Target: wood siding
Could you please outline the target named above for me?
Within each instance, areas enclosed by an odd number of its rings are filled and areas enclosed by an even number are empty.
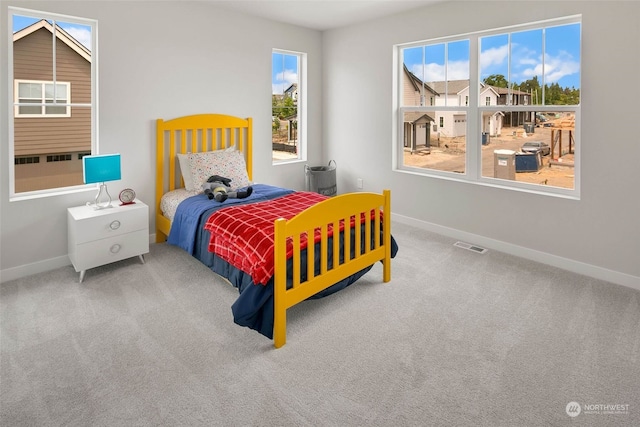
[[[14,118],[14,148],[16,156],[27,156],[45,154],[91,152],[91,107],[71,107],[71,117],[62,117]],[[52,34],[44,28],[14,42],[14,80],[32,80],[53,81],[52,60]],[[71,83],[71,103],[91,103],[91,64],[62,41],[56,39],[56,73],[57,81]]]
[[[79,185],[83,185],[83,171],[82,160],[78,158],[78,154],[73,154],[70,161],[46,162],[47,155],[40,156],[40,163],[34,164],[15,165],[15,192],[17,193]]]
[[[420,106],[420,92],[416,90],[411,82],[409,77],[405,71],[403,74],[403,106]]]

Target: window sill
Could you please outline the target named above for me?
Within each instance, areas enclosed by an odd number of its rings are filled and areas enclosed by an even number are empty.
[[[481,186],[508,190],[553,197],[561,198],[569,200],[580,200],[580,195],[578,190],[573,190],[556,187],[552,187],[536,188],[525,183],[514,183],[505,180],[486,178],[481,178],[478,180],[474,180],[463,178],[464,175],[459,175],[452,173],[445,173],[441,174],[402,168],[394,168],[393,171],[396,172],[445,180],[452,181]]]
[[[9,202],[16,202],[43,198],[71,194],[86,192],[90,191],[95,192],[99,188],[95,185],[85,185],[78,187],[71,187],[63,189],[55,189],[21,193],[15,194],[10,196]]]
[[[275,166],[286,165],[291,164],[302,163],[306,163],[307,161],[308,160],[295,158],[296,159],[291,159],[279,160],[275,162],[272,162],[272,165]]]

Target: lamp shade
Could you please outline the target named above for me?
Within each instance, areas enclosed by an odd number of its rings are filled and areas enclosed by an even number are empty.
[[[104,155],[95,155],[85,156],[82,158],[83,164],[83,180],[85,184],[96,183],[100,183],[108,181],[121,180],[121,163],[120,154],[106,154]]]

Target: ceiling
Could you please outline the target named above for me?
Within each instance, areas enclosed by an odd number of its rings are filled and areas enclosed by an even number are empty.
[[[220,0],[201,0],[213,3],[221,7],[272,20],[322,31],[350,25],[417,8],[444,0],[234,0],[230,1]]]

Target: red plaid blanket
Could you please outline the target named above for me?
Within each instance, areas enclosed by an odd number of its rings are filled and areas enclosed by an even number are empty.
[[[209,231],[211,235],[208,249],[235,267],[251,275],[255,284],[265,285],[274,274],[274,221],[279,218],[289,219],[309,207],[329,197],[311,192],[297,192],[268,201],[236,206],[232,206],[218,210],[209,217],[204,228]],[[301,249],[306,248],[306,236],[301,236]],[[287,257],[292,256],[292,244],[287,244]],[[320,240],[320,234],[316,232],[314,238],[316,242]]]

